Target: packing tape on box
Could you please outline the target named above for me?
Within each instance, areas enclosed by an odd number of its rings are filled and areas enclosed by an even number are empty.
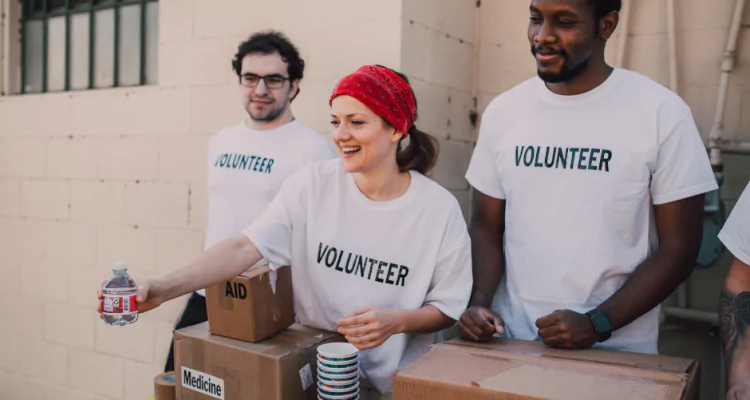
[[[156,376],[154,380],[154,400],[175,400],[176,396],[175,381],[175,376],[174,372],[168,372]]]

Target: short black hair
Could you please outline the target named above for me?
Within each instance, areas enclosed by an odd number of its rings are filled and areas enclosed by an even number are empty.
[[[303,76],[305,64],[297,49],[282,33],[275,31],[266,31],[253,34],[250,38],[239,45],[237,52],[232,60],[232,66],[238,76],[241,76],[242,61],[246,55],[257,53],[268,54],[278,53],[281,57],[288,64],[288,73],[290,80],[301,80]]]
[[[593,7],[595,19],[599,20],[608,14],[612,12],[620,12],[622,5],[622,0],[588,0],[589,6]]]

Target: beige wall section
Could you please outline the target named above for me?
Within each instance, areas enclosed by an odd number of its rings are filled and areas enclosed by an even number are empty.
[[[231,0],[160,0],[159,86],[0,97],[0,275],[0,398],[6,400],[146,400],[152,393],[152,378],[163,369],[173,324],[184,303],[178,300],[143,316],[132,327],[107,327],[96,315],[95,291],[108,274],[110,261],[127,260],[136,279],[162,274],[182,265],[201,249],[206,218],[205,159],[206,144],[212,132],[241,120],[244,115],[230,62],[238,44],[254,31],[271,28],[285,32],[298,45],[308,65],[300,96],[294,103],[295,116],[326,136],[330,134],[328,96],[338,78],[366,63],[400,64],[401,0],[379,0],[379,6],[362,13],[351,0],[285,0],[263,1]]]
[[[467,168],[473,146],[473,127],[469,116],[474,108],[475,63],[476,21],[477,9],[474,0],[403,0],[401,71],[408,75],[417,97],[419,108],[418,128],[437,137],[440,144],[440,156],[431,177],[456,195],[466,215],[469,209],[469,186],[463,175]]]

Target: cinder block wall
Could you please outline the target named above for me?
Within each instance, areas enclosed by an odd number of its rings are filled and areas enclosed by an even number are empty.
[[[181,266],[201,250],[206,219],[205,158],[208,137],[222,127],[239,122],[245,116],[230,63],[238,44],[254,31],[271,28],[283,31],[298,45],[308,65],[300,96],[293,105],[297,117],[328,137],[330,113],[326,100],[337,79],[366,63],[381,63],[399,68],[401,53],[401,0],[385,0],[364,13],[350,0],[276,0],[269,2],[238,0],[160,0],[159,86],[0,97],[0,275],[0,398],[12,400],[144,400],[153,393],[153,377],[162,371],[174,322],[184,303],[184,298],[142,316],[136,324],[123,328],[107,326],[97,318],[95,292],[110,272],[107,267],[114,260],[127,260],[136,279],[160,275]],[[18,7],[17,0],[0,0],[0,7]]]
[[[460,202],[467,217],[469,209],[469,186],[464,177],[473,149],[474,131],[469,114],[475,109],[476,61],[475,53],[477,8],[474,1],[464,0],[404,0],[403,5],[401,63],[401,68],[410,78],[418,99],[420,114],[416,126],[438,138],[440,146],[440,153],[437,166],[430,176],[452,192]]]

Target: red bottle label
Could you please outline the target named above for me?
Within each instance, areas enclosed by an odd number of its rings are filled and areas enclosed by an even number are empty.
[[[104,295],[102,302],[102,306],[103,314],[129,315],[137,313],[138,307],[136,299],[136,295],[125,296],[109,295]]]

